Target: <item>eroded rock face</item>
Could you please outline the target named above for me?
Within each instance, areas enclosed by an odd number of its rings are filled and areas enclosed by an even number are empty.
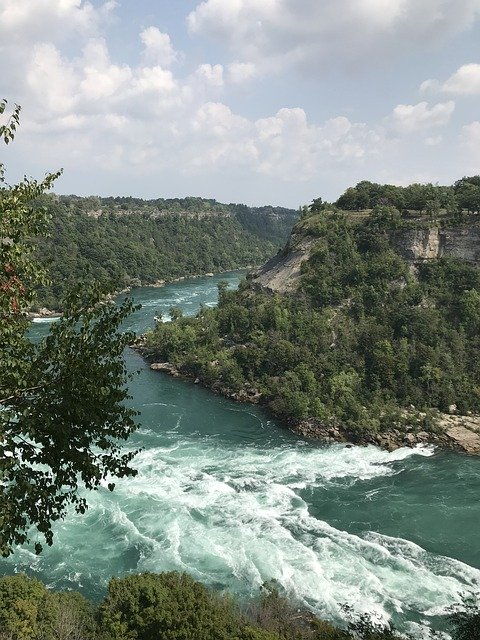
[[[392,230],[389,235],[393,247],[398,254],[411,264],[413,269],[415,264],[444,257],[460,259],[480,266],[480,227],[457,226],[449,228],[431,227],[432,228],[404,229]],[[250,274],[251,281],[262,289],[281,294],[290,293],[298,289],[300,282],[302,263],[309,259],[318,239],[304,232],[298,233],[294,230],[285,248],[267,262],[264,266]]]
[[[443,429],[449,438],[462,450],[470,454],[480,455],[480,416],[465,416],[447,415],[443,414],[439,422],[439,426]]]
[[[294,291],[298,288],[301,274],[301,266],[304,261],[308,260],[316,241],[314,237],[303,235],[299,235],[292,233],[288,243],[284,250],[280,252],[266,263],[263,267],[250,274],[251,281],[263,289],[282,294]]]
[[[406,260],[410,262],[418,262],[445,257],[460,259],[480,265],[480,227],[454,227],[446,229],[435,227],[426,229],[396,230],[389,235],[396,251]]]

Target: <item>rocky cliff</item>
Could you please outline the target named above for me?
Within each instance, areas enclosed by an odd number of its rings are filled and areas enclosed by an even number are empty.
[[[444,257],[464,260],[480,267],[480,226],[472,225],[441,227],[427,227],[396,229],[388,232],[391,244],[396,252],[413,265]],[[315,248],[318,238],[311,234],[308,227],[301,224],[295,227],[285,248],[259,269],[250,275],[251,281],[259,287],[268,291],[283,294],[293,292],[299,287],[302,263],[308,260]]]
[[[444,258],[458,259],[480,268],[480,225],[475,220],[468,224],[432,226],[422,219],[415,228],[412,223],[407,227],[384,230],[390,245],[411,267],[412,276],[418,273],[416,268],[423,263]],[[303,264],[308,261],[324,238],[316,230],[315,219],[307,219],[296,225],[285,248],[249,277],[253,287],[272,293],[285,294],[293,293],[300,288]],[[465,416],[458,415],[456,405],[452,404],[448,414],[437,412],[435,421],[437,426],[436,430],[427,432],[413,428],[386,431],[381,434],[368,433],[364,442],[371,442],[390,449],[400,446],[413,446],[420,443],[431,442],[443,448],[450,448],[480,455],[480,416],[470,414]],[[307,420],[295,425],[294,429],[302,435],[324,439],[354,441],[348,431],[323,427],[317,420]],[[358,223],[352,220],[354,226]]]
[[[269,291],[283,294],[293,292],[298,288],[301,274],[301,267],[302,263],[309,259],[310,255],[316,244],[316,238],[301,232],[296,232],[294,229],[285,248],[256,271],[250,274],[249,278],[257,285],[262,288]]]
[[[392,244],[397,252],[405,259],[410,262],[418,262],[445,257],[460,259],[480,265],[480,227],[472,226],[454,226],[456,227],[442,228],[437,227],[401,230],[396,230],[390,233]]]

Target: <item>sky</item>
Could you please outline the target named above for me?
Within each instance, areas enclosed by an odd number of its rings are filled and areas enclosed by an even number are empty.
[[[360,179],[395,184],[426,182],[449,184],[462,176],[480,173],[480,0],[0,0],[0,97],[22,106],[21,125],[14,143],[0,150],[10,183],[28,174],[38,178],[61,167],[65,170],[54,188],[57,193],[85,195],[129,195],[148,198],[198,196],[253,205],[272,204],[296,208],[320,196],[331,202]]]

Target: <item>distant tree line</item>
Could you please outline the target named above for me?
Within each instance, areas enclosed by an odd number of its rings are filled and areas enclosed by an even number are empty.
[[[144,285],[183,276],[228,270],[261,263],[283,245],[297,217],[296,211],[273,207],[252,208],[235,204],[225,205],[215,201],[198,198],[143,200],[136,198],[108,198],[46,195],[38,199],[35,206],[46,208],[51,221],[50,236],[36,239],[37,258],[49,271],[51,283],[37,290],[37,307],[45,306],[52,309],[61,309],[63,295],[68,288],[83,281],[93,279],[118,290],[126,287]]]

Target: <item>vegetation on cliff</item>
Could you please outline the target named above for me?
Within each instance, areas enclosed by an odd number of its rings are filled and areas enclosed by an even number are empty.
[[[244,205],[225,205],[212,200],[199,198],[143,200],[135,198],[107,198],[45,195],[37,201],[37,207],[45,206],[51,219],[51,231],[48,237],[37,238],[37,258],[50,272],[51,284],[38,288],[36,306],[59,310],[66,290],[82,281],[94,279],[117,290],[190,275],[228,270],[261,263],[283,245],[297,217],[297,213],[293,210],[271,207],[250,208]]]
[[[0,578],[0,639],[5,640],[143,640],[245,640],[401,640],[394,630],[366,616],[355,618],[350,610],[345,609],[345,619],[342,629],[320,619],[280,593],[274,584],[265,585],[257,599],[241,604],[229,596],[212,591],[185,574],[170,572],[161,574],[149,573],[111,579],[104,599],[97,607],[77,592],[57,592],[49,590],[38,580],[21,575]],[[450,615],[449,624],[453,640],[477,640],[480,629],[480,615],[475,603],[466,602],[464,607]]]
[[[308,258],[302,262],[298,288],[288,295],[279,295],[255,286],[255,280],[244,283],[236,293],[221,289],[218,309],[202,309],[195,319],[181,318],[170,324],[159,324],[145,336],[145,351],[153,360],[171,362],[183,374],[198,378],[204,384],[241,399],[260,398],[276,415],[295,425],[306,419],[327,428],[344,427],[353,439],[390,430],[394,423],[401,432],[412,421],[411,408],[424,412],[433,407],[445,412],[454,404],[459,413],[480,411],[480,270],[466,261],[443,258],[412,265],[397,252],[391,231],[407,224],[410,228],[426,222],[402,215],[394,206],[378,205],[368,215],[360,217],[318,206],[317,202],[294,230],[297,237],[308,237],[313,244]],[[436,430],[435,422],[425,412],[417,430]]]

